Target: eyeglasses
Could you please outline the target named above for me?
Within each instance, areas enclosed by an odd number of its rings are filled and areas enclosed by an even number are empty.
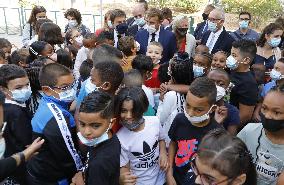
[[[222,20],[222,19],[209,18],[207,19],[211,22],[216,22]]]
[[[199,176],[201,180],[202,185],[217,185],[227,181],[231,180],[231,178],[227,178],[221,181],[217,182],[216,183],[214,177],[210,176],[206,174],[201,174],[198,169],[196,165],[196,157],[197,155],[195,154],[197,153],[193,154],[190,161],[191,161],[191,168],[194,173],[196,176],[197,177]]]
[[[50,87],[53,89],[58,89],[64,91],[69,90],[73,88],[75,89],[77,87],[77,83],[75,80],[71,85],[61,86],[63,87],[55,86]]]

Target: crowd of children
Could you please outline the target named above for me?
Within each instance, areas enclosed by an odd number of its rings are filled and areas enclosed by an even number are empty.
[[[282,53],[284,24],[280,25],[280,20],[265,27],[258,40],[247,39],[249,21],[244,16],[252,17],[248,12],[240,13],[240,29],[230,37],[223,26],[224,18],[221,9],[208,5],[204,12],[204,28],[196,27],[203,32],[193,36],[188,31],[188,18],[182,15],[173,20],[170,9],[148,9],[147,1],[140,1],[135,4],[132,18],[127,19],[124,11],[117,9],[108,11],[105,17],[104,27],[93,33],[84,25],[80,12],[72,8],[65,11],[65,18],[69,21],[62,33],[58,25],[46,18],[46,8],[39,6],[34,7],[28,22],[24,27],[23,48],[15,49],[7,39],[0,38],[0,184],[41,185],[135,185],[193,185],[197,184],[208,185],[284,185],[284,61]],[[224,45],[218,49],[217,45],[224,41]]]

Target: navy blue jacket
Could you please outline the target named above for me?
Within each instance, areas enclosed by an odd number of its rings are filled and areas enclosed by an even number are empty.
[[[160,29],[158,42],[159,41],[163,47],[163,52],[162,54],[163,56],[161,60],[161,63],[163,63],[167,62],[173,57],[177,50],[177,46],[176,39],[174,33],[171,32],[163,29],[163,27],[160,28]],[[140,49],[139,53],[144,54],[146,54],[148,44],[149,34],[147,30],[141,30],[137,32],[136,39],[135,39],[140,45]]]
[[[215,44],[211,52],[211,54],[217,53],[216,52],[221,50],[227,52],[227,53],[231,53],[232,44],[234,41],[233,37],[224,29],[226,28],[224,28]],[[211,33],[211,31],[207,31],[203,36],[201,42],[202,45],[206,45],[208,39]]]
[[[194,36],[196,40],[198,40],[202,39],[203,35],[207,30],[204,30],[204,33],[203,31],[205,24],[206,26],[206,21],[204,21],[198,24],[197,25],[193,35]]]
[[[138,31],[138,25],[133,25],[129,27],[127,31],[127,35],[135,37]]]
[[[74,119],[72,115],[68,111],[68,106],[67,104],[49,96],[43,95],[38,108],[32,120],[33,136],[34,139],[38,137],[45,139],[45,141],[38,154],[29,161],[27,166],[28,172],[38,180],[45,182],[56,183],[63,180],[69,180],[73,177],[76,172],[76,166],[70,153],[69,152],[59,128],[58,124],[50,109],[48,108],[47,103],[54,103],[61,110],[63,114],[70,132],[72,136],[72,139],[76,147],[77,140],[76,131],[76,127]]]

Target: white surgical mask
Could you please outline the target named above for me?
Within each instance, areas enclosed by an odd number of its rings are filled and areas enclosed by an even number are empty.
[[[95,146],[96,146],[101,143],[109,139],[108,134],[108,132],[110,128],[111,122],[109,126],[109,127],[101,136],[97,138],[89,139],[85,138],[81,133],[82,132],[78,132],[77,135],[80,141],[85,145],[90,147]]]
[[[70,28],[74,28],[74,27],[78,26],[78,24],[76,20],[70,20],[69,19],[68,24]]]
[[[83,44],[83,36],[81,34],[80,36],[75,38],[75,40],[78,44],[80,46],[84,45]]]
[[[218,101],[222,99],[226,94],[226,92],[225,88],[224,88],[220,86],[216,85],[217,90],[217,94],[216,101]]]
[[[272,69],[270,73],[270,75],[271,79],[275,81],[278,80],[283,79],[284,77],[284,75],[281,74],[281,72],[277,71],[274,69]]]
[[[85,90],[87,94],[89,94],[94,91],[97,91],[98,89],[95,84],[94,85],[91,81],[91,78],[88,78],[85,85]]]
[[[184,113],[186,117],[189,121],[190,122],[194,124],[202,123],[203,122],[209,119],[210,119],[210,114],[209,116],[211,109],[216,105],[212,105],[208,112],[205,114],[201,116],[190,116],[185,110]]]
[[[4,156],[4,153],[6,148],[5,141],[6,140],[2,137],[0,140],[0,158],[1,160]]]
[[[107,24],[109,28],[113,28],[113,25],[109,19],[107,22]]]
[[[147,29],[150,35],[151,34],[152,34],[156,32],[156,30],[155,25],[148,25]]]
[[[18,89],[10,91],[12,94],[11,98],[14,100],[22,103],[28,100],[30,97],[32,93],[30,85],[28,87],[20,89]]]

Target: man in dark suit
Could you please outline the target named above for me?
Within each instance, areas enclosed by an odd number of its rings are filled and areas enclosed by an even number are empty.
[[[147,12],[146,17],[147,25],[147,30],[139,30],[136,36],[136,40],[140,45],[140,49],[139,53],[144,54],[146,54],[148,44],[153,41],[155,41],[160,42],[163,47],[163,52],[162,54],[163,56],[161,60],[161,63],[167,62],[173,57],[175,52],[177,51],[177,47],[175,35],[171,32],[164,29],[161,25],[163,19],[161,11],[155,8],[152,8]]]
[[[208,30],[203,36],[201,42],[201,44],[206,45],[209,49],[209,53],[213,54],[220,50],[230,53],[232,46],[232,44],[234,40],[230,35],[225,29],[223,25],[225,20],[225,12],[221,9],[217,8],[210,12],[208,19]]]
[[[198,24],[197,25],[193,35],[194,35],[195,39],[196,39],[198,44],[200,44],[203,34],[207,31],[208,31],[208,22],[207,20],[210,13],[213,9],[214,9],[216,8],[212,5],[210,4],[206,6],[202,15],[203,20],[204,21]]]

